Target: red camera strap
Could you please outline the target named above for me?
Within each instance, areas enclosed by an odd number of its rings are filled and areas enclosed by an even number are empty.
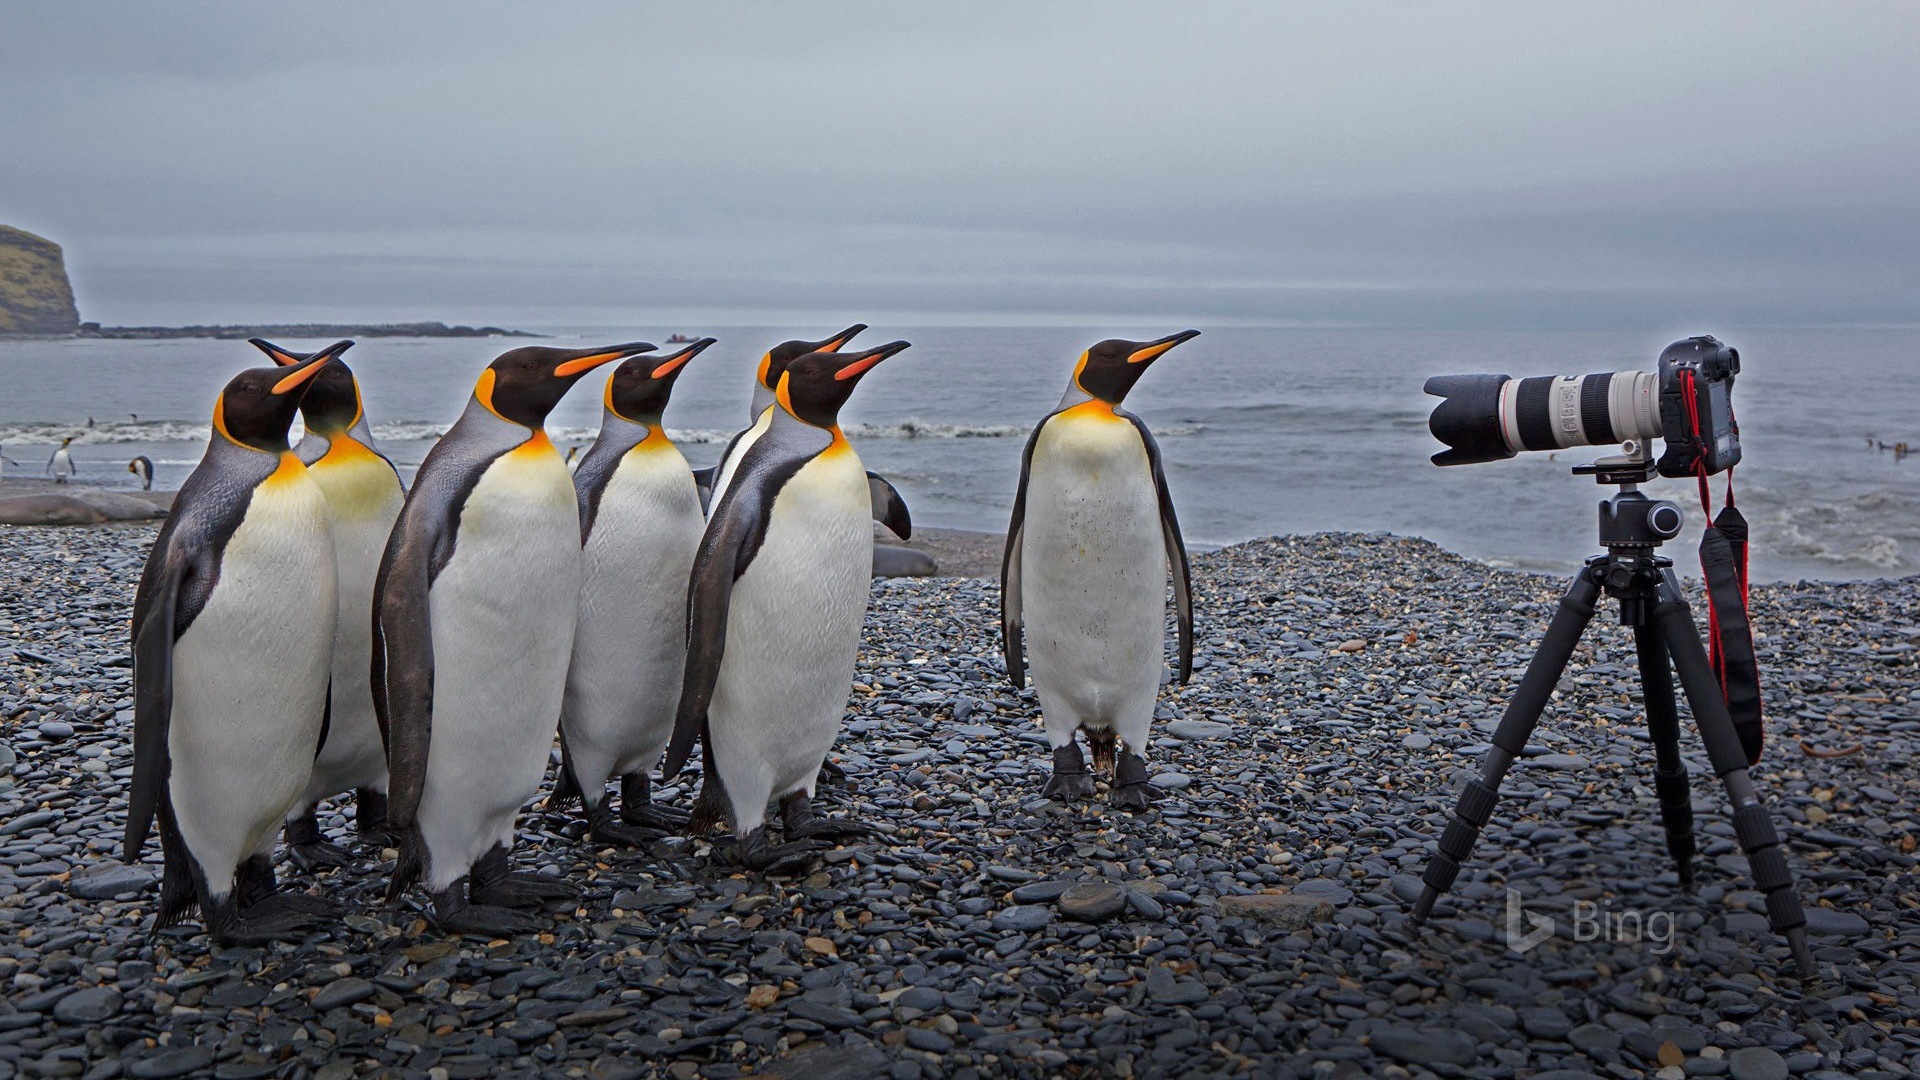
[[[1717,516],[1712,511],[1704,442],[1697,402],[1697,387],[1691,369],[1680,372],[1687,418],[1696,449],[1695,475],[1708,524],[1701,539],[1700,558],[1709,600],[1710,658],[1750,765],[1757,762],[1764,747],[1764,728],[1758,672],[1748,610],[1750,528],[1735,504],[1732,467],[1728,467],[1725,505]]]

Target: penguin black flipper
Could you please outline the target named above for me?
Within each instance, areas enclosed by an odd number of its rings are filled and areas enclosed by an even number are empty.
[[[703,511],[711,515],[713,509],[712,502],[713,489],[719,478],[723,466],[731,457],[741,438],[746,434],[751,428],[736,432],[728,441],[713,467],[705,469],[693,470],[693,475]]]
[[[1139,433],[1147,452],[1158,499],[1162,527],[1172,576],[1177,625],[1179,657],[1177,680],[1182,685],[1187,684],[1191,678],[1194,635],[1189,560],[1164,472],[1163,461],[1157,442],[1143,420],[1123,409],[1115,409],[1116,414],[1130,421]]]
[[[874,520],[879,522],[902,541],[911,539],[911,522],[907,506],[897,490],[887,479],[869,470],[867,476]]]
[[[467,498],[492,462],[509,447],[475,455],[453,467],[431,468],[437,455],[459,452],[445,438],[428,453],[419,474],[433,479],[425,484],[417,480],[395,524],[376,578],[373,600],[372,694],[389,761],[388,823],[393,830],[405,836],[413,826],[423,793],[431,734],[434,674],[430,597],[433,581],[452,558],[458,519]]]
[[[604,440],[596,440],[581,459],[573,474],[578,500],[581,525],[581,539],[583,547],[589,537],[605,488],[618,469],[625,449]]]
[[[1036,425],[1023,450],[1019,477],[1003,558],[1001,582],[1003,652],[1006,672],[1016,692],[1025,687],[1025,674],[1022,634],[1020,551],[1032,458],[1042,430],[1058,409]]]
[[[136,862],[160,807],[171,768],[168,746],[172,709],[174,644],[203,610],[215,583],[217,559],[245,512],[213,512],[196,515],[190,510],[170,516],[154,542],[163,558],[149,562],[137,587],[134,609],[135,755],[123,849],[124,862]],[[218,491],[190,476],[175,500],[183,507],[210,506],[230,501],[233,493]]]
[[[694,744],[703,729],[722,663],[732,587],[749,566],[765,538],[775,498],[784,484],[811,458],[803,457],[780,460],[772,449],[772,440],[763,439],[750,448],[715,512],[697,551],[689,585],[689,643],[674,731],[661,767],[663,782],[678,774],[689,758]]]
[[[703,513],[708,509],[711,497],[711,491],[717,475],[718,466],[701,469],[691,470]]]

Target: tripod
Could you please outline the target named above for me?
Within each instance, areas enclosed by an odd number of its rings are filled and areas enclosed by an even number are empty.
[[[1608,554],[1590,557],[1567,590],[1498,725],[1478,779],[1466,785],[1422,879],[1423,889],[1411,915],[1416,924],[1424,922],[1438,897],[1448,891],[1495,806],[1501,781],[1525,746],[1604,593],[1619,601],[1622,624],[1633,628],[1648,725],[1655,750],[1655,786],[1668,847],[1684,890],[1692,891],[1695,849],[1688,777],[1679,752],[1679,726],[1673,680],[1675,667],[1715,773],[1721,778],[1732,806],[1734,830],[1765,900],[1770,927],[1787,938],[1802,976],[1814,973],[1805,932],[1806,921],[1777,832],[1749,777],[1746,759],[1721,688],[1668,559],[1654,553],[1660,543],[1677,535],[1684,518],[1675,503],[1648,499],[1636,486],[1654,477],[1653,467],[1643,454],[1574,468],[1621,490],[1600,502],[1599,537]]]

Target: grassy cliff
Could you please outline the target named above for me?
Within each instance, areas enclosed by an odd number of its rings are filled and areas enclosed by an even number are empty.
[[[57,244],[30,233],[0,225],[0,334],[70,334],[77,329],[79,319],[70,283],[65,268],[61,249]]]

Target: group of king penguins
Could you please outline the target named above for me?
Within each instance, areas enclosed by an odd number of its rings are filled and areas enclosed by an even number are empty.
[[[837,421],[861,377],[909,343],[850,350],[858,323],[822,340],[782,342],[759,360],[749,420],[712,469],[693,471],[662,426],[675,379],[714,339],[662,356],[647,342],[583,349],[513,348],[482,370],[463,413],[424,457],[409,488],[375,444],[344,340],[307,355],[252,339],[274,363],[234,375],[214,402],[209,449],[180,490],[147,560],[134,602],[135,762],[123,856],[136,861],[157,820],[165,869],[155,931],[196,911],[217,944],[259,943],[304,936],[336,913],[325,897],[279,887],[272,855],[283,834],[291,863],[306,871],[353,862],[319,830],[316,805],[351,790],[360,839],[397,852],[388,899],[422,884],[440,930],[496,937],[539,930],[543,908],[577,901],[566,881],[510,868],[517,816],[544,782],[558,733],[560,765],[549,808],[578,804],[594,843],[634,846],[678,832],[732,831],[740,863],[770,873],[793,873],[864,825],[815,813],[811,799],[846,710],[870,589],[874,520],[908,538],[908,509],[890,482],[865,470]],[[1142,753],[1163,676],[1168,572],[1172,572],[1180,682],[1190,676],[1193,626],[1187,558],[1154,437],[1121,402],[1153,360],[1199,333],[1190,330],[1151,342],[1104,340],[1081,355],[1059,404],[1026,442],[1002,570],[1002,630],[1007,675],[1021,689],[1030,666],[1054,760],[1044,793],[1059,800],[1093,797],[1095,769],[1111,773],[1110,803],[1138,810],[1153,797]],[[546,417],[576,382],[609,364],[599,437],[571,470],[545,432]],[[690,813],[652,802],[650,771],[676,778],[699,748],[702,785]],[[1085,731],[1094,770],[1074,739]],[[288,444],[296,412],[305,435]]]

